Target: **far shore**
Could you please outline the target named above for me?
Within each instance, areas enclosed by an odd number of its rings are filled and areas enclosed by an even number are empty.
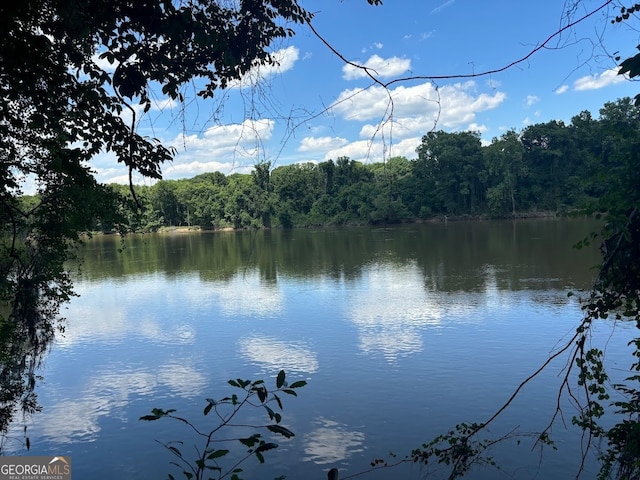
[[[527,212],[519,212],[514,215],[494,216],[486,214],[478,215],[437,215],[427,218],[419,218],[399,223],[389,224],[384,224],[384,226],[389,226],[416,223],[440,223],[470,221],[520,220],[527,219],[557,218],[571,216],[572,212],[538,211],[529,211]],[[153,231],[139,231],[135,233],[182,234],[201,232],[223,232],[244,231],[249,229],[243,228],[237,229],[233,227],[211,228],[212,227],[203,228],[199,226],[192,225],[190,226],[165,226]],[[360,224],[328,225],[314,225],[294,227],[292,229],[317,228],[352,227],[365,226],[369,224]],[[281,229],[283,227],[263,227],[259,230]],[[98,232],[93,232],[94,235],[99,235],[104,233]],[[103,234],[114,234],[118,232],[106,233]]]

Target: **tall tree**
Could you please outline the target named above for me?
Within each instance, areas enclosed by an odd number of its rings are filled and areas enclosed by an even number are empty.
[[[269,52],[272,41],[293,35],[290,24],[307,22],[312,17],[294,0],[277,0],[232,2],[203,0],[184,2],[157,0],[134,2],[127,0],[99,0],[90,2],[74,0],[37,0],[0,5],[0,192],[2,231],[8,246],[2,252],[2,299],[12,301],[25,274],[35,291],[61,298],[70,293],[70,285],[61,264],[66,255],[67,241],[77,239],[77,233],[90,228],[86,220],[118,210],[113,207],[117,199],[96,183],[90,162],[97,153],[108,152],[128,167],[130,176],[135,172],[159,180],[161,164],[172,158],[173,151],[155,139],[142,136],[136,130],[138,112],[148,112],[152,104],[152,89],[157,88],[171,100],[183,101],[182,89],[196,78],[201,88],[197,95],[206,98],[239,79],[255,65],[277,63]],[[40,204],[23,209],[18,200],[25,186],[25,177],[35,184]],[[34,262],[40,252],[39,263],[48,262],[52,270],[42,277],[35,277],[36,268],[24,268],[25,264]],[[53,283],[61,286],[62,290],[44,289]],[[34,259],[25,259],[28,252]]]
[[[69,244],[78,241],[80,232],[92,230],[96,218],[115,226],[126,222],[115,190],[97,184],[90,162],[99,153],[107,153],[128,167],[130,180],[135,172],[160,180],[162,163],[171,159],[174,151],[153,138],[144,137],[135,130],[140,113],[151,110],[153,91],[159,90],[173,101],[182,101],[185,85],[202,85],[198,95],[207,99],[256,66],[277,63],[270,53],[272,42],[293,35],[292,25],[308,22],[312,16],[294,0],[243,0],[236,2],[217,0],[166,1],[96,0],[30,0],[0,3],[0,302],[9,307],[0,311],[2,359],[13,344],[40,344],[57,316],[59,304],[72,294],[72,284],[63,263],[69,258]],[[35,185],[38,203],[26,205],[20,200],[27,184]],[[1,403],[11,411],[12,398],[2,397]],[[0,369],[10,368],[11,362],[2,360]],[[129,192],[135,198],[133,185]]]
[[[517,133],[513,130],[509,130],[499,138],[495,138],[489,146],[483,150],[484,160],[490,175],[494,177],[496,183],[486,191],[490,212],[500,215],[510,208],[512,216],[516,216],[516,193],[519,181],[527,172],[523,159],[523,146]]]
[[[575,155],[575,150],[574,140],[564,122],[555,120],[541,124],[530,125],[522,132],[521,139],[525,149],[524,158],[528,173],[527,180],[522,183],[532,188],[526,188],[530,201],[549,210],[556,210],[564,206],[567,202],[567,181],[572,170],[578,160]]]
[[[482,205],[484,193],[481,181],[483,167],[482,150],[479,133],[475,132],[466,132],[450,133],[442,131],[430,132],[422,138],[422,144],[417,148],[418,158],[413,172],[423,181],[426,202],[435,212],[451,214],[458,214],[464,212],[476,213]]]

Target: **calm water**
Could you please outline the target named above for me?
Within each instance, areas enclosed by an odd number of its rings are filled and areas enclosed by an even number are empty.
[[[582,315],[575,297],[567,298],[567,292],[588,288],[598,259],[596,249],[576,251],[570,247],[596,226],[584,220],[540,220],[532,221],[415,225],[386,229],[305,230],[246,233],[215,233],[131,236],[122,251],[118,238],[99,237],[87,242],[77,293],[66,312],[66,335],[57,339],[45,363],[38,392],[43,409],[29,425],[33,455],[72,455],[74,479],[159,479],[178,472],[167,463],[173,458],[155,441],[185,440],[184,451],[195,441],[186,427],[168,420],[150,423],[137,421],[154,407],[176,408],[180,414],[200,423],[206,397],[221,397],[234,392],[225,383],[230,378],[266,378],[270,384],[280,367],[286,369],[290,379],[308,379],[298,398],[286,398],[283,422],[298,435],[267,455],[266,465],[248,462],[244,468],[248,478],[324,479],[329,468],[340,467],[342,477],[367,469],[370,461],[392,451],[401,456],[461,421],[485,421],[519,384],[572,334]],[[530,441],[510,441],[494,452],[505,473],[490,468],[471,470],[472,479],[525,478],[566,479],[576,474],[579,462],[579,432],[557,426],[553,431],[559,450],[533,451]],[[522,391],[522,395],[490,430],[496,437],[516,427],[525,432],[543,428],[552,413],[564,359],[560,360]],[[631,362],[626,343],[634,332],[628,325],[599,324],[593,343],[606,344],[612,372],[622,375]],[[409,466],[358,478],[419,478],[426,470]],[[594,477],[595,462],[589,462],[585,479]],[[567,403],[564,416],[569,425],[573,412]]]

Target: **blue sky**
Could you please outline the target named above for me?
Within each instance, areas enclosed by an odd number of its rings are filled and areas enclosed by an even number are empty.
[[[201,173],[218,170],[225,174],[249,172],[259,161],[271,161],[274,167],[299,162],[318,162],[344,155],[370,164],[398,154],[412,159],[422,136],[434,128],[449,131],[479,131],[485,144],[509,129],[521,130],[528,125],[553,120],[570,121],[571,117],[586,109],[596,116],[603,103],[640,92],[640,85],[616,75],[614,53],[619,51],[623,58],[635,54],[639,36],[631,27],[638,23],[612,25],[608,20],[615,11],[612,5],[556,37],[524,61],[500,73],[469,78],[430,80],[426,78],[395,82],[386,90],[372,82],[362,70],[346,65],[305,26],[296,26],[297,35],[272,47],[281,66],[254,72],[240,84],[220,94],[212,101],[196,100],[193,88],[186,89],[187,100],[184,108],[159,97],[154,107],[138,124],[139,133],[156,137],[179,151],[173,162],[163,166],[164,179],[189,178]],[[533,50],[563,26],[606,2],[602,0],[560,1],[386,0],[382,6],[372,7],[364,0],[303,0],[303,6],[314,13],[313,27],[350,62],[370,67],[383,83],[397,78],[476,74],[501,68],[530,54]],[[100,155],[93,164],[100,182],[127,182],[127,175],[109,155]],[[577,2],[577,7],[567,17],[567,9]]]

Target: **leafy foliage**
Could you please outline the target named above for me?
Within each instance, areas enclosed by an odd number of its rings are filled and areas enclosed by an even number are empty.
[[[203,174],[190,179],[161,181],[151,187],[135,187],[136,195],[144,208],[135,223],[142,228],[153,230],[163,226],[199,226],[203,228],[253,228],[276,227],[289,228],[319,225],[368,224],[390,224],[432,217],[479,216],[499,218],[545,213],[561,215],[586,209],[594,215],[611,190],[620,195],[633,195],[633,181],[618,186],[626,177],[622,173],[634,159],[633,150],[640,139],[640,133],[637,129],[639,110],[628,97],[604,104],[596,119],[587,110],[575,115],[569,124],[557,121],[531,125],[520,132],[512,130],[482,147],[478,133],[433,131],[424,136],[417,150],[417,158],[393,157],[381,163],[362,163],[346,157],[316,163],[294,164],[272,168],[268,162],[258,164],[250,174]],[[127,193],[123,186],[110,185],[119,194]],[[135,218],[134,213],[124,210],[125,217]]]
[[[269,390],[263,380],[233,379],[228,381],[229,385],[241,391],[219,399],[208,398],[202,413],[206,418],[214,418],[215,427],[198,427],[195,422],[176,415],[174,409],[165,410],[158,408],[152,409],[151,413],[139,419],[145,421],[153,421],[165,418],[176,420],[188,426],[195,435],[198,444],[194,445],[195,458],[189,457],[184,448],[184,441],[172,441],[161,444],[177,458],[170,463],[180,470],[184,478],[200,480],[208,478],[240,480],[243,470],[241,465],[253,456],[261,463],[265,462],[264,452],[278,448],[278,444],[265,438],[259,431],[264,430],[287,439],[296,435],[284,425],[281,412],[283,408],[282,395],[298,396],[296,390],[305,386],[307,381],[299,380],[289,384],[284,370],[280,370],[276,377],[275,388]],[[239,423],[243,411],[250,407],[266,411],[270,423],[262,425]],[[247,436],[223,439],[218,437],[222,430],[248,431]],[[235,456],[232,449],[242,448],[243,453]],[[174,479],[174,475],[169,475],[170,480]]]
[[[83,233],[95,230],[122,232],[141,223],[138,209],[147,203],[162,206],[157,224],[177,222],[182,213],[175,198],[173,208],[166,207],[173,193],[167,190],[140,202],[130,184],[130,193],[97,184],[90,161],[98,154],[109,154],[128,168],[130,181],[134,172],[160,180],[162,164],[173,157],[173,149],[135,131],[139,112],[148,112],[152,104],[152,89],[158,88],[171,100],[184,101],[184,88],[195,83],[201,86],[197,94],[205,99],[239,79],[254,66],[277,63],[270,52],[272,42],[293,35],[292,25],[308,22],[312,17],[294,0],[278,0],[233,2],[200,0],[186,2],[110,0],[86,1],[41,0],[0,4],[0,305],[0,327],[4,333],[0,341],[3,416],[0,431],[4,431],[19,398],[33,409],[32,366],[43,352],[44,338],[50,338],[60,305],[74,293],[65,263]],[[22,195],[29,184],[37,191],[33,198]],[[15,381],[25,375],[22,389]],[[210,212],[197,212],[205,221]]]

